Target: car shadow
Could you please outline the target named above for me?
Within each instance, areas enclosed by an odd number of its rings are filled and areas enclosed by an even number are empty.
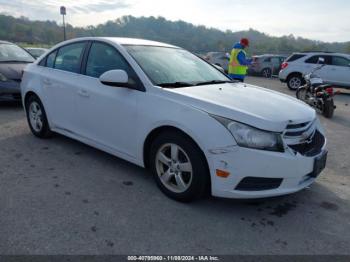
[[[3,108],[7,109],[8,108],[22,108],[22,102],[20,101],[2,101],[0,98],[0,109]]]

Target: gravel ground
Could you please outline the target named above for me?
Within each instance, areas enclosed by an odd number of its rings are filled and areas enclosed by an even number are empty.
[[[177,203],[165,197],[157,188],[151,177],[145,170],[112,156],[75,141],[58,135],[48,140],[39,140],[31,135],[20,105],[5,103],[0,104],[0,254],[205,254],[350,254],[350,170],[350,116],[349,111],[350,95],[341,95],[336,98],[337,109],[334,118],[330,120],[320,117],[326,130],[329,146],[329,160],[327,168],[312,187],[296,194],[288,196],[258,201],[229,200],[213,198],[209,198],[189,204]],[[246,82],[259,85],[292,95],[280,81],[249,77]]]

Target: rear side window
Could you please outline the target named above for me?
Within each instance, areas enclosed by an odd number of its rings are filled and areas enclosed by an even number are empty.
[[[306,61],[305,59],[305,63],[313,64],[317,64],[320,57],[325,59],[325,64],[329,64],[327,65],[331,64],[331,58],[330,56],[320,55],[315,55],[317,56],[313,56],[309,58]]]
[[[292,62],[304,57],[306,56],[303,54],[294,54],[285,60],[287,61],[285,62]]]
[[[271,62],[271,58],[269,57],[270,58],[266,58],[265,57],[264,62]]]
[[[337,66],[347,67],[350,66],[350,60],[347,59],[342,57],[337,56],[333,56],[332,59],[332,65]]]
[[[279,65],[281,62],[280,58],[276,57],[272,57],[274,58],[271,58],[271,62],[275,65]]]
[[[58,69],[75,73],[79,73],[80,72],[80,68],[81,60],[85,46],[84,42],[80,43],[76,43],[64,46],[59,49],[56,59],[55,58],[54,68]]]

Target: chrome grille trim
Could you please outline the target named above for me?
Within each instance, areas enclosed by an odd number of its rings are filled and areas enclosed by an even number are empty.
[[[313,137],[316,131],[316,119],[312,120],[314,121],[306,122],[289,124],[283,133],[283,139],[287,145],[295,145],[299,144],[304,143],[311,137]]]

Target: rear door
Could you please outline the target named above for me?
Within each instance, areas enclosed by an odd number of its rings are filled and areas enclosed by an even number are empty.
[[[344,57],[340,56],[332,56],[332,63],[330,67],[330,81],[333,83],[337,85],[344,86],[350,86],[350,60]]]
[[[47,102],[47,107],[51,122],[52,122],[53,126],[71,132],[76,132],[76,116],[75,96],[77,89],[77,83],[79,83],[81,77],[80,72],[82,59],[86,44],[86,42],[78,42],[63,46],[49,55],[46,60],[46,67],[43,68],[42,84]]]

